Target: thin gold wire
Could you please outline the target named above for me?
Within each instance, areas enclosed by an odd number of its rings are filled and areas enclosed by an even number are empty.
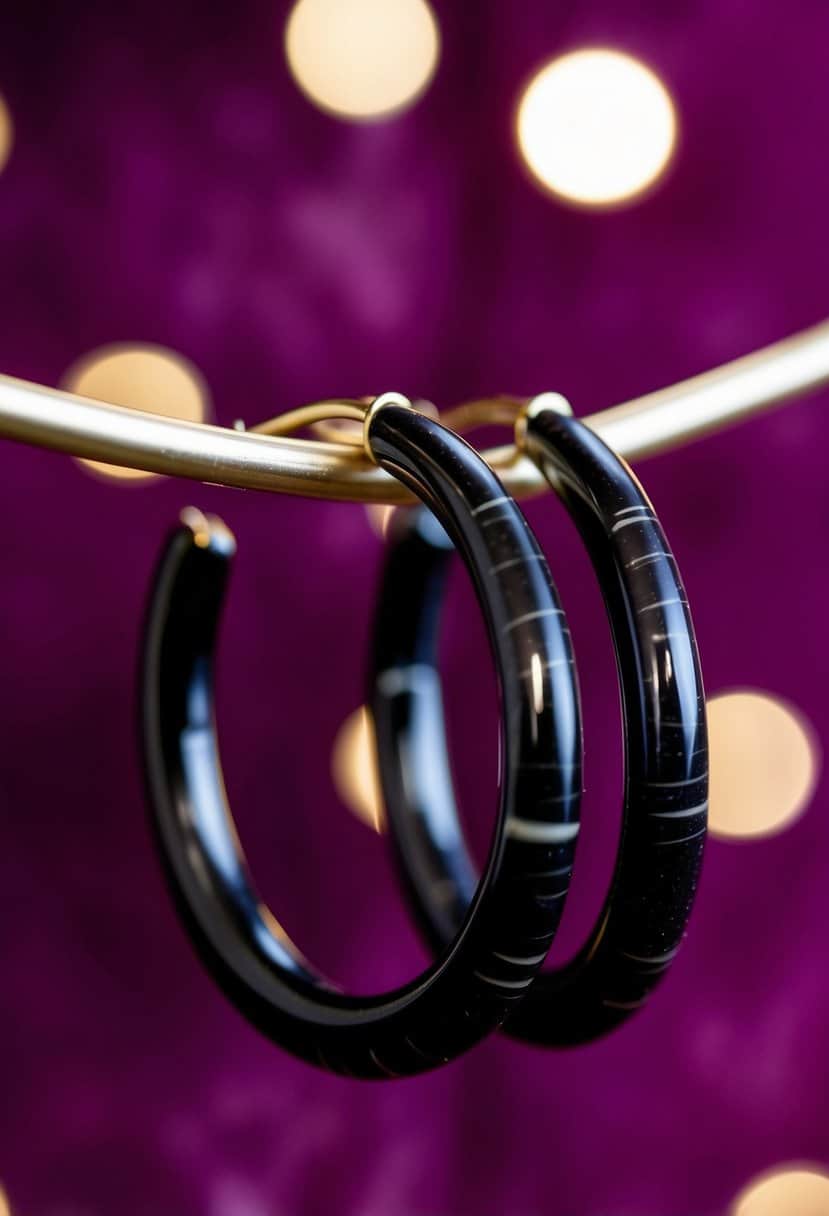
[[[314,425],[327,423],[333,419],[348,419],[362,423],[371,399],[352,399],[350,400],[328,400],[303,406],[247,428],[248,432],[272,436],[286,436]]]

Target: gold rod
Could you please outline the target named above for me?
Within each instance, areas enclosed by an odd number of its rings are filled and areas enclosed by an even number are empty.
[[[410,496],[401,484],[368,461],[360,448],[345,444],[273,436],[184,421],[110,405],[10,377],[0,375],[0,436],[118,465],[215,484],[327,499],[387,503],[406,501]],[[679,446],[829,383],[829,320],[709,372],[582,419],[617,451],[631,461]],[[511,445],[484,452],[510,493],[521,499],[541,491],[545,486],[536,467]],[[493,417],[497,416],[498,398],[493,399]],[[351,403],[342,401],[343,412],[348,412]]]

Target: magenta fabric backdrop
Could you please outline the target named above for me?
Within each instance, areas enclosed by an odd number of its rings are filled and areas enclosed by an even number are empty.
[[[328,774],[337,727],[363,697],[364,654],[380,548],[361,507],[277,498],[168,481],[137,488],[95,480],[67,457],[1,443],[4,670],[0,759],[0,1181],[24,1216],[297,1216],[704,1216],[720,1212],[754,1173],[792,1159],[829,1167],[829,981],[825,956],[829,831],[825,786],[796,826],[766,843],[711,844],[687,946],[651,1006],[613,1037],[577,1052],[545,1053],[496,1038],[441,1072],[404,1083],[371,1086],[326,1076],[281,1053],[249,1028],[206,979],[172,913],[146,831],[134,726],[135,660],[147,578],[166,529],[187,502],[222,513],[241,545],[223,639],[220,700],[227,779],[258,879],[295,939],[335,977],[364,989],[410,976],[425,960],[398,900],[385,845],[340,804]],[[316,112],[291,83],[280,50],[286,4],[257,0],[218,6],[150,3],[15,6],[0,41],[0,86],[16,121],[16,148],[0,183],[0,370],[53,385],[90,348],[116,341],[156,341],[188,355],[208,379],[218,422],[253,421],[317,397],[397,389],[448,405],[480,393],[562,390],[583,414],[724,362],[826,316],[829,278],[827,133],[829,8],[822,0],[746,5],[736,0],[439,3],[445,53],[432,88],[409,114],[375,126],[350,126]],[[696,618],[708,691],[748,684],[789,698],[828,740],[825,558],[829,508],[824,394],[638,467],[678,553]],[[617,214],[578,214],[538,192],[517,163],[510,123],[526,75],[555,52],[595,42],[626,48],[650,61],[673,89],[682,119],[682,144],[670,179],[649,199]],[[559,954],[575,946],[607,872],[618,811],[619,724],[610,650],[597,593],[557,504],[541,499],[530,508],[572,617],[586,704],[588,794],[579,878]],[[471,595],[459,584],[449,606],[445,646],[454,751],[468,814],[483,835],[494,813],[491,674]]]

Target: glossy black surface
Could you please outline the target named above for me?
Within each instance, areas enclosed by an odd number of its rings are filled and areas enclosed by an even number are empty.
[[[502,690],[504,775],[495,841],[482,879],[446,950],[431,968],[406,987],[379,996],[349,997],[318,975],[296,949],[255,893],[225,798],[215,731],[212,666],[217,626],[234,547],[233,538],[219,520],[199,518],[172,534],[157,568],[149,609],[143,662],[142,727],[147,788],[157,842],[182,920],[208,969],[239,1010],[266,1035],[300,1057],[335,1072],[372,1079],[409,1075],[431,1069],[457,1056],[499,1025],[536,974],[558,923],[562,898],[550,898],[546,870],[556,869],[563,892],[572,860],[580,791],[580,723],[568,633],[543,559],[520,511],[479,456],[460,439],[412,410],[388,406],[373,416],[369,435],[378,460],[420,494],[440,517],[468,565],[486,619]],[[416,663],[382,665],[377,679],[399,711],[419,683]],[[434,518],[423,513],[424,527],[442,535]],[[524,674],[536,662],[541,664],[540,678]]]
[[[647,497],[629,468],[584,425],[547,409],[528,421],[527,450],[549,477],[580,531],[599,579],[612,629],[623,701],[626,781],[622,838],[614,876],[604,909],[583,949],[569,965],[538,977],[504,1027],[507,1033],[542,1045],[567,1045],[588,1041],[612,1029],[643,1004],[676,955],[685,931],[698,881],[707,821],[707,746],[703,691],[688,605],[676,564]],[[448,766],[413,762],[426,747],[413,738],[442,737],[442,706],[437,661],[437,629],[448,556],[445,546],[428,545],[412,520],[404,532],[394,533],[381,595],[377,636],[396,640],[402,664],[409,655],[421,672],[403,721],[382,694],[382,655],[372,677],[382,783],[390,830],[412,906],[429,942],[438,949],[451,935],[474,888],[475,872],[462,839]]]

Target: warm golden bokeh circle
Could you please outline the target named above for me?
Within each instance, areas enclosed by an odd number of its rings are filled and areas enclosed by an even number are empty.
[[[556,196],[583,207],[609,207],[630,201],[654,185],[669,164],[677,141],[677,112],[667,88],[653,70],[634,57],[612,49],[590,48],[563,55],[546,64],[531,80],[521,96],[517,116],[517,137],[522,156],[536,179]]]
[[[173,350],[153,345],[124,343],[99,348],[87,354],[70,368],[63,380],[62,387],[72,393],[117,405],[194,422],[203,422],[208,414],[209,396],[205,381],[195,365]],[[154,478],[155,474],[91,460],[81,460],[82,464],[107,477],[132,480]]]
[[[365,512],[370,526],[375,535],[381,540],[386,541],[388,533],[396,508],[390,505],[374,503],[370,503],[365,505]]]
[[[14,127],[8,105],[0,94],[0,172],[4,169],[10,156],[14,140]]]
[[[378,832],[383,832],[385,819],[379,782],[374,731],[370,715],[366,707],[360,707],[347,717],[338,731],[334,744],[331,765],[333,782],[340,797],[345,804],[359,819]]]
[[[820,769],[820,747],[814,731],[800,712],[784,701],[765,692],[747,689],[724,692],[708,699],[710,774],[709,828],[712,834],[726,838],[747,838],[771,835],[790,825],[807,807],[814,791]]]
[[[423,0],[298,0],[290,13],[285,30],[285,53],[290,71],[301,90],[320,108],[338,117],[354,120],[376,119],[401,111],[420,97],[433,77],[440,54],[440,31],[430,5]]]
[[[730,1209],[730,1216],[829,1216],[829,1176],[816,1170],[799,1167],[774,1170],[756,1179],[741,1192]]]

